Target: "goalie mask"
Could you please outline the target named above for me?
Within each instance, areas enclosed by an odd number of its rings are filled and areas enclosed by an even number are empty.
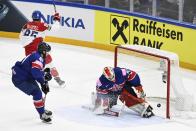
[[[103,73],[103,74],[107,79],[111,81],[115,81],[115,75],[114,71],[112,67],[105,67]]]

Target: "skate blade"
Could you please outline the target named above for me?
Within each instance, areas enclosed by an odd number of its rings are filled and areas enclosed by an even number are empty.
[[[59,87],[63,88],[66,87],[65,81],[64,83],[60,84],[59,83]]]
[[[66,84],[58,85],[62,88],[65,88],[66,86]]]
[[[52,124],[52,121],[48,122],[44,121],[41,122],[47,124]]]

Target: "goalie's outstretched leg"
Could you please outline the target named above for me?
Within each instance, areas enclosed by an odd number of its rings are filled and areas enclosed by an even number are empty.
[[[146,118],[151,118],[149,117],[154,116],[154,113],[152,111],[153,109],[144,99],[140,98],[136,97],[138,96],[133,95],[129,92],[127,90],[123,90],[119,98],[122,102],[125,102],[125,105],[130,109],[134,111],[140,115],[141,117]]]

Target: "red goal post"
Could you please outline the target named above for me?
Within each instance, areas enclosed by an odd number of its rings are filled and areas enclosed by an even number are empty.
[[[129,54],[129,50],[131,53],[132,51],[134,55],[140,55],[140,57],[145,57],[145,55],[148,56],[157,58],[162,59],[167,61],[167,77],[168,75],[167,80],[167,86],[166,101],[166,118],[170,118],[170,65],[171,61],[169,57],[163,56],[157,53],[158,54],[154,53],[153,53],[148,50],[149,51],[145,50],[147,51],[140,49],[139,48],[142,47],[140,46],[137,47],[140,47],[138,48],[135,48],[136,46],[135,47],[133,46],[125,47],[127,46],[117,46],[115,47],[114,60],[114,67],[117,67],[118,65],[118,53],[119,49],[123,49],[125,51],[121,53],[128,54]]]

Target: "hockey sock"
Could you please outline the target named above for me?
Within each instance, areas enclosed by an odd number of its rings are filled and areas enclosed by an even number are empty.
[[[44,102],[42,98],[42,94],[41,90],[35,90],[32,92],[34,103],[34,105],[37,111],[40,115],[44,113],[45,109],[44,108]]]
[[[54,77],[58,77],[59,75],[59,74],[56,68],[54,67],[52,68],[51,69],[51,75]]]

